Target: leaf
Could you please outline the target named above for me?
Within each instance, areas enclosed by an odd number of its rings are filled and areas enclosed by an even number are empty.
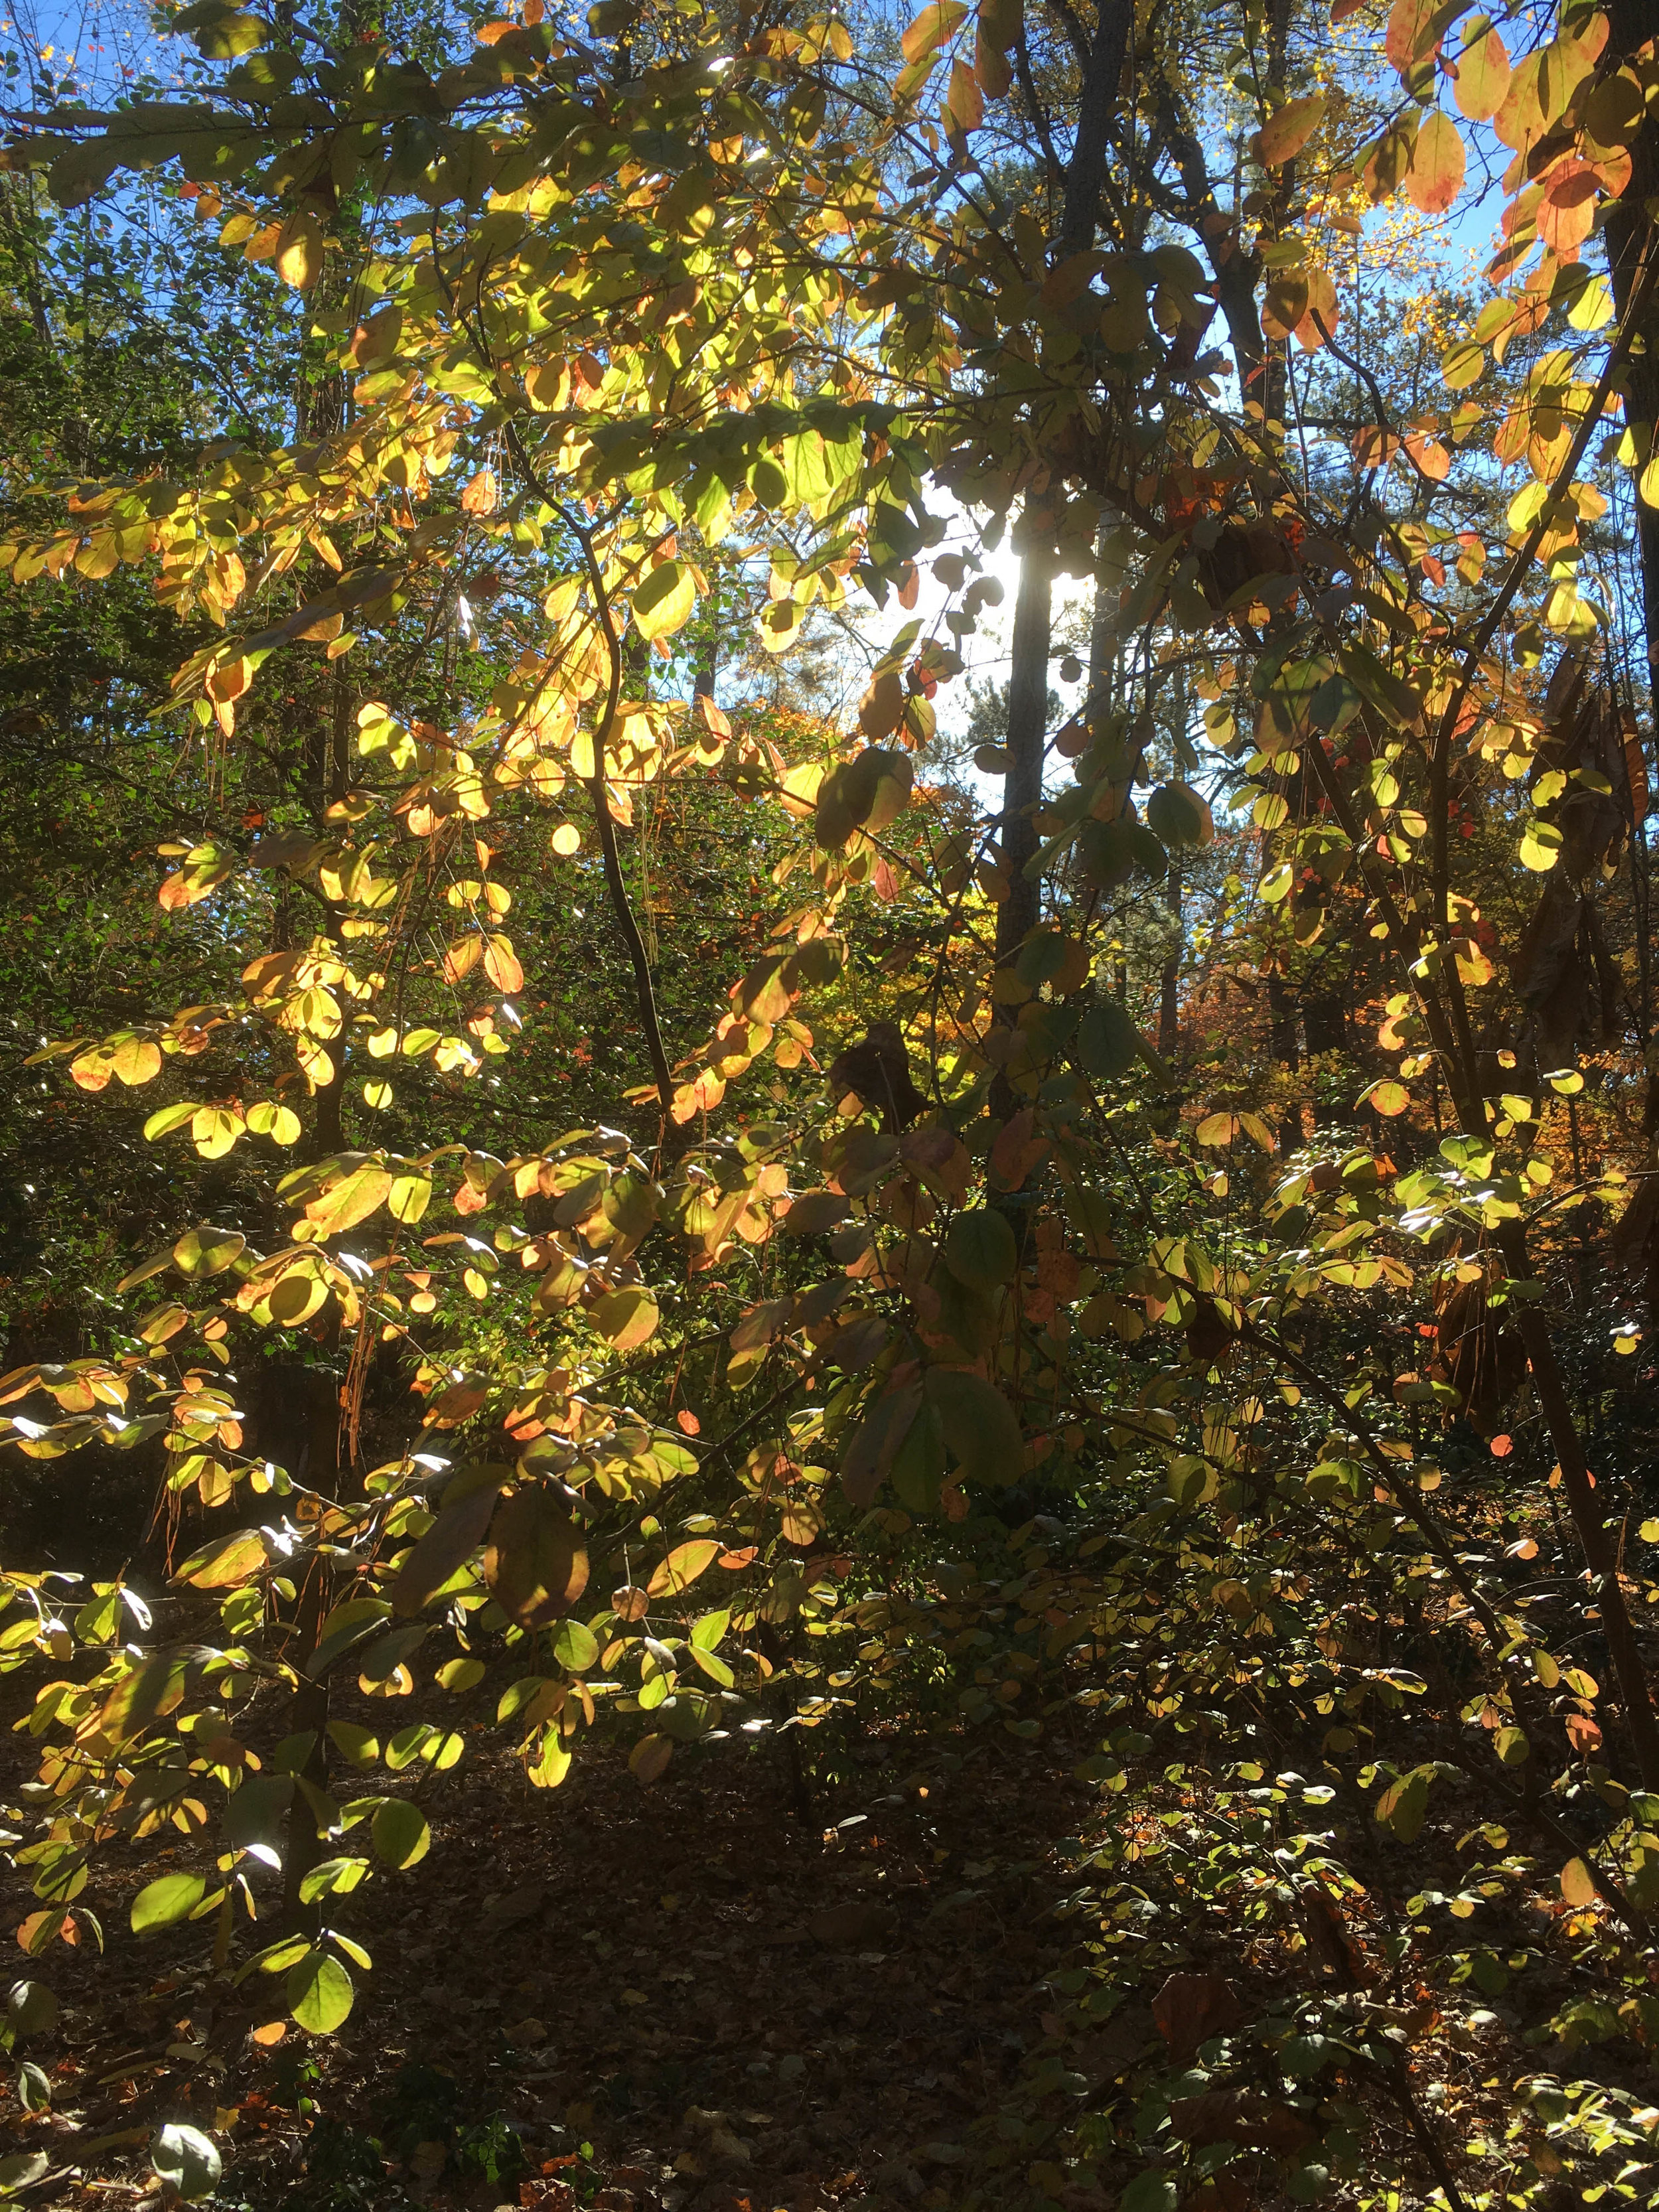
[[[151,2164],[159,2181],[179,2197],[190,2203],[212,2196],[222,2176],[222,2160],[216,2147],[206,2133],[182,2123],[170,2123],[160,2127],[151,2146]]]
[[[559,1663],[573,1673],[583,1673],[592,1668],[598,1662],[599,1655],[599,1641],[586,1626],[573,1619],[567,1619],[561,1625],[554,1640],[554,1654]]]
[[[968,1370],[932,1368],[924,1379],[924,1397],[941,1415],[945,1444],[957,1460],[963,1477],[983,1486],[1006,1486],[1016,1481],[1024,1471],[1024,1448],[1018,1421],[1011,1404],[994,1383]]]
[[[1386,27],[1384,50],[1387,58],[1402,76],[1431,52],[1437,41],[1435,26],[1436,0],[1393,0]]]
[[[635,629],[647,641],[672,635],[683,628],[695,609],[696,595],[696,583],[688,562],[672,559],[652,569],[635,589],[630,605]]]
[[[1559,1878],[1560,1890],[1565,1901],[1572,1907],[1581,1909],[1592,1904],[1597,1893],[1590,1869],[1583,1857],[1573,1857],[1564,1866]]]
[[[342,1233],[371,1216],[390,1195],[393,1179],[389,1170],[373,1161],[366,1161],[337,1181],[306,1206],[306,1215],[324,1237]]]
[[[404,1560],[391,1591],[393,1615],[407,1616],[419,1612],[442,1589],[484,1540],[500,1494],[501,1480],[482,1482],[451,1505],[447,1502]]]
[[[967,15],[966,0],[931,0],[931,3],[917,15],[902,33],[902,48],[905,62],[914,65],[931,55],[946,40]]]
[[[660,1320],[659,1310],[652,1291],[641,1286],[627,1286],[606,1293],[593,1302],[587,1312],[597,1328],[618,1352],[627,1352],[643,1344],[655,1333]]]
[[[1409,685],[1386,668],[1367,648],[1354,643],[1344,647],[1341,658],[1343,670],[1364,697],[1395,726],[1408,729],[1416,724],[1421,715],[1421,700]]]
[[[1374,1816],[1377,1824],[1389,1827],[1403,1843],[1412,1843],[1420,1831],[1426,1814],[1430,1783],[1433,1769],[1419,1766],[1389,1786],[1377,1802]]]
[[[941,118],[943,126],[948,131],[953,129],[964,134],[978,128],[983,121],[984,106],[980,80],[961,58],[953,60]]]
[[[1288,162],[1298,154],[1318,127],[1328,105],[1328,95],[1322,92],[1291,100],[1278,109],[1250,141],[1251,150],[1263,167],[1279,167]]]
[[[646,1586],[648,1597],[653,1598],[684,1591],[706,1571],[723,1547],[717,1540],[700,1539],[681,1544],[670,1552],[655,1570]]]
[[[1209,806],[1200,793],[1184,783],[1172,782],[1160,785],[1151,793],[1145,809],[1147,825],[1165,846],[1178,848],[1200,848],[1212,842],[1215,832]]]
[[[461,512],[476,516],[486,516],[494,513],[498,503],[497,480],[492,469],[483,465],[475,472],[463,489],[459,501]]]
[[[387,1865],[400,1872],[421,1862],[430,1848],[431,1836],[428,1820],[417,1806],[404,1799],[389,1798],[378,1806],[371,1824],[371,1840],[375,1854]]]
[[[6,2026],[18,2037],[25,2039],[49,2033],[58,2023],[61,2008],[57,1996],[46,1984],[25,1978],[11,1984],[6,2002]]]
[[[228,1156],[246,1126],[240,1114],[231,1109],[204,1106],[192,1113],[190,1132],[198,1154],[204,1158],[215,1159]]]
[[[173,1925],[188,1917],[206,1895],[208,1884],[203,1876],[179,1873],[165,1875],[146,1885],[134,1899],[131,1910],[131,1924],[134,1934],[141,1936]]]
[[[232,1265],[246,1248],[246,1238],[237,1232],[207,1227],[192,1230],[185,1233],[173,1248],[173,1259],[185,1275],[198,1278],[218,1273]]]
[[[1455,391],[1466,389],[1478,380],[1485,368],[1485,352],[1482,344],[1471,339],[1463,339],[1452,344],[1443,357],[1441,366],[1442,377],[1449,389]]]
[[[1194,1140],[1200,1146],[1222,1148],[1230,1145],[1242,1127],[1238,1118],[1230,1112],[1215,1112],[1200,1121],[1194,1132]]]
[[[393,1172],[386,1208],[394,1219],[409,1225],[417,1222],[423,1217],[429,1203],[433,1186],[431,1176],[416,1170]]]
[[[848,1441],[842,1455],[840,1473],[843,1491],[854,1506],[865,1510],[872,1505],[908,1437],[923,1401],[921,1384],[912,1382],[878,1398]]]
[[[641,1785],[648,1785],[659,1778],[665,1771],[672,1756],[673,1741],[665,1735],[650,1734],[641,1739],[635,1745],[629,1757],[629,1768]]]
[[[952,1222],[945,1242],[943,1255],[948,1270],[969,1288],[988,1291],[1012,1280],[1018,1267],[1018,1252],[1013,1231],[1004,1214],[994,1207],[980,1206],[958,1214]]]
[[[1143,2172],[1121,2192],[1117,2199],[1117,2212],[1173,2212],[1179,2201],[1178,2186],[1167,2171],[1155,2167]]]
[[[343,1966],[331,1955],[315,1948],[309,1950],[289,1972],[284,1983],[284,1997],[296,2022],[310,2034],[331,2035],[342,2026],[352,2009],[355,1992],[350,1976]]]
[[[1139,1031],[1127,1010],[1115,1000],[1105,1000],[1083,1016],[1076,1035],[1077,1058],[1085,1071],[1100,1080],[1109,1080],[1122,1076],[1133,1064],[1141,1048]]]
[[[1462,191],[1465,176],[1466,155],[1462,138],[1455,123],[1443,110],[1436,109],[1421,123],[1406,180],[1407,193],[1414,206],[1426,214],[1441,214],[1450,209]]]
[[[240,1586],[265,1567],[267,1555],[264,1541],[258,1530],[241,1530],[213,1539],[186,1559],[171,1577],[173,1583],[205,1589],[227,1589]]]
[[[323,233],[314,216],[306,211],[291,216],[279,232],[274,259],[276,272],[284,283],[303,291],[313,288],[322,270],[324,249]]]
[[[589,1559],[578,1532],[554,1492],[542,1486],[522,1485],[507,1493],[496,1506],[484,1555],[484,1575],[494,1596],[511,1618],[525,1626],[535,1626],[562,1616],[578,1601],[587,1583]]]
[[[792,1236],[809,1236],[827,1233],[845,1219],[849,1210],[847,1200],[836,1192],[814,1191],[803,1194],[793,1200],[781,1225],[785,1234]]]
[[[1222,1975],[1212,1973],[1171,1973],[1160,1988],[1152,2002],[1152,2018],[1176,2066],[1188,2067],[1200,2045],[1215,2037],[1226,2034],[1243,2022],[1245,2012],[1236,1990]]]
[[[149,1038],[129,1037],[116,1047],[110,1061],[114,1074],[127,1086],[135,1087],[151,1079],[161,1070],[162,1058],[160,1048]]]
[[[503,933],[495,932],[484,939],[483,965],[486,974],[496,988],[504,994],[512,994],[520,991],[524,984],[524,971],[517,957],[510,939]]]
[[[1555,866],[1563,845],[1563,832],[1553,824],[1534,818],[1528,820],[1519,843],[1519,858],[1528,869],[1539,873],[1547,872]]]
[[[1486,17],[1475,17],[1468,25],[1469,40],[1457,58],[1454,94],[1459,112],[1472,121],[1487,121],[1496,115],[1507,94],[1511,73],[1509,54],[1498,30],[1486,27]]]

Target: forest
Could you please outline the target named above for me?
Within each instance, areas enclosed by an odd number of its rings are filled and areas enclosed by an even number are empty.
[[[1659,2202],[1659,1068],[1650,823],[1659,804],[1659,13],[1641,0],[106,0],[0,24],[0,1498],[1,2206],[444,2212],[1548,2212]]]

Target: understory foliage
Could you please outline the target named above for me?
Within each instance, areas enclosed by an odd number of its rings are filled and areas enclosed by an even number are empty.
[[[933,0],[915,21],[629,0],[457,22],[196,2],[161,25],[195,47],[179,81],[95,106],[68,82],[12,114],[1,179],[9,421],[0,544],[9,1094],[0,1213],[9,1327],[1,1651],[34,1755],[8,1843],[31,1899],[8,2020],[20,2136],[0,2192],[47,2173],[56,1947],[170,1936],[316,2039],[343,2032],[371,1960],[353,1905],[432,1848],[422,1786],[469,1756],[454,1701],[482,1686],[531,1784],[553,1791],[598,1739],[649,1787],[773,1733],[807,1802],[861,1738],[920,1788],[929,1761],[1094,1742],[1043,2053],[963,2149],[939,2203],[1243,2209],[1260,2198],[1545,2207],[1656,2195],[1659,1734],[1650,1303],[1659,1264],[1650,1078],[1650,649],[1659,646],[1658,58],[1639,5],[1183,0]],[[176,2194],[210,2194],[225,2158],[208,2128],[167,2124],[153,2159]],[[128,1929],[100,1925],[88,1895],[137,1854]],[[1007,639],[1006,689],[961,683],[989,636]]]

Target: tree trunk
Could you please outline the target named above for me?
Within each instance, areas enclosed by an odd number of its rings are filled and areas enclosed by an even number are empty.
[[[1157,1048],[1166,1060],[1173,1060],[1179,1044],[1179,977],[1185,942],[1182,918],[1182,880],[1179,862],[1171,858],[1166,879],[1166,900],[1174,921],[1175,939],[1163,967]]]

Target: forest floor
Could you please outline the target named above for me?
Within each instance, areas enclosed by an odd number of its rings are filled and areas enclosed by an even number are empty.
[[[348,1899],[339,1923],[374,1954],[349,2020],[334,2038],[312,2039],[281,2020],[280,1984],[255,1974],[234,1989],[211,1973],[212,1921],[139,1942],[127,1930],[130,1893],[158,1873],[155,1843],[109,1853],[82,1899],[105,1927],[109,1954],[58,1943],[31,1969],[63,2002],[58,2028],[31,2052],[52,2076],[51,2113],[9,2112],[3,2148],[47,2151],[52,2166],[27,2193],[30,2208],[159,2205],[147,2148],[158,2124],[179,2119],[216,2130],[227,2165],[216,2205],[319,2212],[417,2203],[446,2212],[514,2206],[541,2212],[811,2212],[864,2203],[937,2209],[957,2199],[970,2126],[994,2112],[1054,2023],[1048,1978],[1077,1953],[1078,1933],[1055,1917],[1085,1802],[1063,1744],[1002,1740],[962,1761],[936,1755],[896,1790],[890,1747],[799,1818],[781,1741],[736,1740],[678,1754],[666,1778],[642,1790],[617,1755],[590,1747],[556,1792],[534,1791],[490,1731],[472,1737],[462,1765],[422,1789],[434,1845],[415,1869],[377,1879]],[[1144,2036],[1152,2021],[1139,2006],[1120,2029]],[[180,1843],[174,1864],[198,1865],[201,1848]]]

